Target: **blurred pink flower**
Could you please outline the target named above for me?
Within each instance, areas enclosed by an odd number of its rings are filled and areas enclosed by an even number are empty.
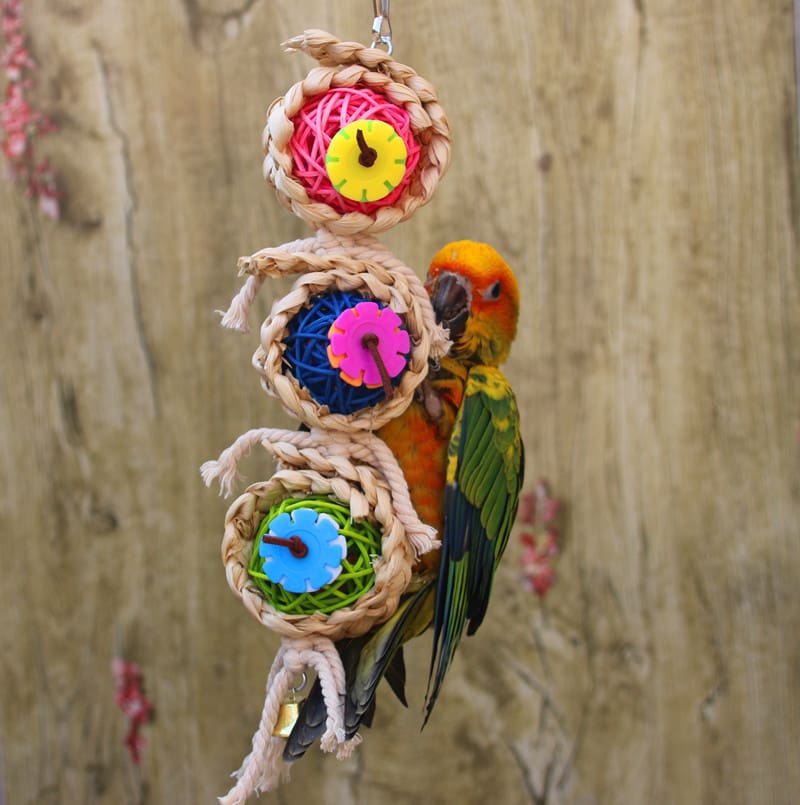
[[[125,743],[129,751],[133,763],[139,765],[141,761],[141,754],[144,747],[144,740],[141,734],[141,727],[152,719],[154,711],[153,705],[144,692],[142,673],[137,665],[116,657],[112,661],[112,671],[115,681],[115,702],[129,720],[129,728],[125,738]]]
[[[558,542],[560,535],[555,523],[560,510],[560,501],[550,496],[549,486],[545,480],[539,480],[534,491],[522,494],[517,523],[522,527],[520,537],[523,547],[520,559],[520,580],[524,588],[541,596],[547,592],[555,581],[555,572],[552,565],[552,561],[559,551]]]
[[[0,108],[0,144],[7,163],[9,176],[16,183],[24,188],[27,195],[37,200],[39,208],[44,215],[56,219],[60,216],[60,197],[54,172],[45,159],[35,162],[34,149],[34,140],[57,129],[51,118],[31,107],[25,94],[33,85],[32,73],[38,67],[27,49],[22,29],[22,0],[1,0],[0,5],[0,25],[5,42],[0,59],[0,63],[8,81],[3,102]]]
[[[18,131],[10,131],[3,145],[3,149],[7,159],[12,162],[17,160],[24,155],[27,148],[27,138],[24,131],[16,130]]]

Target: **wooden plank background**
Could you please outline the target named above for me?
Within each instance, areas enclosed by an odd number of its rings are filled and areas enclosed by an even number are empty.
[[[392,5],[397,57],[435,82],[455,132],[453,166],[432,203],[384,238],[393,251],[423,272],[432,253],[446,241],[467,236],[493,243],[519,272],[525,298],[521,334],[507,369],[520,393],[531,483],[545,475],[568,507],[558,584],[542,603],[518,585],[512,546],[486,623],[476,639],[464,641],[430,726],[419,735],[428,642],[410,651],[410,710],[382,695],[376,724],[354,759],[341,763],[315,752],[295,768],[293,781],[268,801],[291,803],[790,803],[800,788],[800,657],[798,432],[800,179],[791,0],[512,0],[481,2],[398,0]],[[310,60],[282,54],[278,43],[310,26],[362,41],[370,37],[371,3],[311,0],[27,0],[30,45],[41,66],[36,99],[56,116],[62,129],[42,143],[62,177],[66,198],[61,222],[44,221],[8,182],[0,183],[0,364],[2,368],[0,479],[0,742],[7,803],[200,803],[224,792],[257,724],[266,673],[278,642],[250,618],[227,589],[218,553],[225,503],[201,485],[197,468],[248,427],[288,422],[260,390],[249,360],[257,338],[222,331],[214,314],[237,290],[236,257],[305,233],[261,183],[259,141],[266,105],[308,71]],[[114,705],[110,660],[116,645],[141,666],[157,710],[140,769],[132,768],[123,745],[125,721]],[[246,475],[262,479],[271,467],[253,458]]]

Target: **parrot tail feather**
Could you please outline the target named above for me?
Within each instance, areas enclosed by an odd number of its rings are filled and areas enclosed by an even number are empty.
[[[384,676],[402,704],[407,705],[405,694],[405,668],[401,646],[410,639],[417,636],[427,629],[432,620],[435,587],[431,582],[402,602],[393,616],[376,630],[367,643],[360,655],[354,679],[348,681],[345,705],[345,730],[349,737],[357,731],[370,707],[374,704],[378,684]]]
[[[362,725],[370,726],[374,716],[377,685],[384,676],[401,703],[407,706],[405,694],[405,669],[401,646],[408,640],[422,633],[432,622],[435,585],[432,581],[418,591],[406,597],[391,618],[363,637],[341,641],[336,644],[345,670],[346,686],[344,727],[347,738],[352,739]],[[283,756],[286,762],[293,762],[302,757],[311,745],[324,734],[326,719],[326,707],[318,679],[312,687],[308,697],[302,704],[297,721],[286,743]]]

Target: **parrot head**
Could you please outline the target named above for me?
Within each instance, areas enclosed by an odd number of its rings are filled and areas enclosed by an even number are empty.
[[[501,364],[507,357],[516,333],[519,308],[519,287],[514,274],[496,250],[487,244],[464,240],[448,244],[434,256],[428,274],[426,285],[438,322],[449,331],[449,336],[453,344],[451,355],[465,362],[494,366]]]

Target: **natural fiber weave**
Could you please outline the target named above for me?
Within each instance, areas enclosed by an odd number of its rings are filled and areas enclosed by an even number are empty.
[[[407,365],[406,356],[410,347],[410,339],[401,319],[386,306],[364,298],[364,294],[334,290],[313,297],[288,320],[287,331],[281,339],[282,359],[285,366],[284,372],[293,375],[300,387],[308,390],[310,397],[333,412],[347,415],[370,408],[386,398],[386,387],[371,354],[363,349],[363,343],[345,335],[349,328],[367,326],[377,339],[389,384],[393,389],[397,386]],[[372,373],[378,374],[380,382],[376,383]],[[398,323],[396,328],[387,326],[389,322]],[[364,307],[365,300],[376,307]],[[390,311],[384,321],[383,311]]]
[[[253,364],[261,376],[262,387],[280,400],[288,412],[307,425],[345,432],[356,430],[373,431],[405,411],[412,400],[414,392],[427,375],[430,358],[435,360],[446,354],[449,344],[445,331],[436,322],[427,292],[416,274],[400,260],[392,255],[377,239],[367,236],[343,238],[320,229],[314,238],[282,246],[264,249],[239,261],[240,272],[251,275],[223,317],[223,325],[244,330],[250,305],[265,278],[303,272],[288,294],[276,300],[261,329],[261,345],[253,356]],[[349,414],[331,413],[327,407],[318,404],[287,370],[283,358],[290,319],[316,295],[332,290],[361,292],[390,307],[404,319],[412,344],[407,367],[391,399],[379,402],[369,408]]]
[[[382,207],[394,204],[401,196],[409,182],[418,162],[420,148],[410,129],[409,114],[401,107],[367,88],[333,88],[308,101],[293,119],[294,132],[289,142],[295,178],[302,184],[312,201],[325,203],[340,213],[353,212],[373,213]],[[331,141],[339,131],[351,122],[366,119],[383,121],[391,126],[404,143],[407,155],[406,174],[397,186],[381,199],[371,202],[355,201],[343,195],[333,186],[327,170],[326,157]]]
[[[281,468],[266,482],[253,484],[229,507],[221,549],[229,585],[259,622],[284,636],[269,675],[260,723],[252,739],[252,749],[236,775],[238,781],[220,801],[224,805],[241,805],[252,793],[272,790],[288,773],[282,757],[284,739],[271,737],[280,709],[293,677],[306,669],[315,669],[322,687],[327,719],[320,745],[323,750],[347,758],[361,739],[357,735],[348,741],[344,728],[345,673],[338,653],[332,641],[362,635],[374,625],[385,622],[396,611],[400,596],[408,587],[414,561],[421,554],[438,547],[434,530],[420,521],[412,505],[405,478],[392,452],[380,439],[369,433],[355,432],[349,435],[315,429],[308,432],[261,428],[244,433],[214,461],[206,462],[201,469],[207,485],[218,477],[222,493],[228,494],[236,477],[238,464],[256,444],[261,444],[279,460]],[[355,520],[366,518],[382,531],[381,554],[374,563],[375,586],[352,605],[327,614],[289,615],[274,610],[248,574],[248,562],[258,525],[274,503],[287,497],[300,497],[320,493],[346,504]]]
[[[373,560],[381,551],[381,534],[368,517],[355,521],[346,505],[327,496],[310,495],[300,498],[286,497],[275,504],[261,522],[251,552],[248,571],[254,582],[275,609],[286,614],[305,615],[318,611],[326,614],[354,603],[373,586],[375,577]],[[339,560],[340,572],[332,579],[314,589],[299,591],[286,589],[283,582],[274,581],[265,564],[258,535],[271,532],[271,524],[280,513],[291,513],[298,509],[312,509],[318,515],[323,514],[336,523],[337,533],[346,540],[347,553]]]
[[[255,444],[261,443],[280,460],[282,467],[269,481],[253,484],[231,505],[226,516],[222,553],[229,585],[259,622],[282,635],[294,638],[317,635],[336,640],[360,635],[391,617],[411,578],[411,570],[416,557],[436,546],[433,530],[420,522],[411,504],[405,479],[391,452],[382,441],[370,434],[360,434],[352,441],[332,433],[287,431],[272,429],[258,429],[244,434],[214,462],[203,465],[203,476],[207,483],[218,477],[224,492],[229,489],[239,461]],[[381,555],[374,564],[376,585],[353,605],[328,614],[288,615],[273,608],[248,573],[252,542],[263,517],[275,503],[286,497],[301,497],[310,494],[330,495],[348,506],[355,519],[367,517],[382,531]]]
[[[450,155],[450,128],[432,85],[407,66],[395,61],[384,51],[353,42],[341,42],[330,34],[319,30],[309,30],[283,44],[288,51],[302,51],[318,61],[321,66],[312,69],[306,77],[270,106],[263,136],[264,154],[263,172],[266,180],[273,185],[282,204],[314,228],[325,228],[338,234],[375,233],[387,230],[412,215],[415,210],[430,199],[449,163]],[[382,207],[368,214],[362,211],[340,213],[324,202],[313,201],[294,173],[294,163],[289,143],[294,132],[293,119],[308,101],[332,88],[362,87],[380,94],[404,108],[409,116],[412,131],[421,148],[419,161],[406,188],[393,204]]]
[[[420,521],[411,502],[405,477],[389,447],[371,432],[405,411],[432,364],[445,355],[450,345],[446,332],[437,323],[427,294],[418,276],[371,235],[393,227],[430,199],[450,159],[450,130],[432,85],[379,49],[339,40],[323,31],[310,30],[284,44],[288,50],[305,52],[321,64],[270,106],[264,136],[264,177],[273,185],[282,204],[317,230],[315,236],[258,252],[239,261],[240,273],[250,275],[222,317],[223,326],[246,331],[248,312],[265,278],[300,274],[288,295],[276,300],[261,330],[261,344],[252,359],[265,390],[279,399],[287,411],[311,428],[309,432],[257,428],[242,435],[216,460],[203,464],[202,475],[207,484],[218,477],[223,494],[229,494],[240,460],[259,442],[279,461],[279,469],[268,481],[253,484],[231,505],[226,516],[222,550],[228,584],[258,620],[284,638],[269,675],[260,723],[234,786],[220,801],[227,805],[242,804],[251,793],[272,790],[287,772],[282,759],[283,739],[271,737],[282,703],[296,673],[313,668],[321,684],[327,716],[320,748],[347,757],[361,738],[346,739],[344,723],[345,673],[333,640],[359,636],[391,617],[410,582],[412,568],[419,556],[439,546],[435,530]],[[322,494],[346,504],[355,520],[366,519],[381,532],[380,556],[374,561],[375,585],[350,606],[327,613],[289,614],[274,610],[247,571],[255,536],[266,513],[279,500]],[[391,308],[402,320],[412,342],[408,362],[391,397],[351,414],[334,413],[313,399],[287,369],[284,353],[290,321],[316,297],[332,290],[356,292]],[[296,176],[292,150],[306,160],[320,158],[320,144],[298,134],[298,142],[291,142],[302,112],[331,89],[364,90],[363,95],[374,93],[399,108],[404,138],[411,132],[414,152],[399,192],[374,205],[325,204],[314,175]],[[317,137],[316,123],[308,137]]]

